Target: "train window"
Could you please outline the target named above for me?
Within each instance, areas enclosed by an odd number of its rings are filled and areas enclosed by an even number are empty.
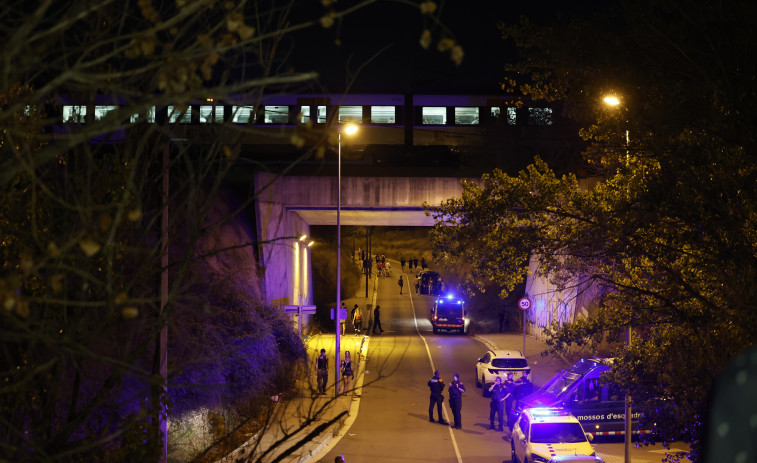
[[[455,117],[455,125],[479,125],[479,108],[475,107],[455,107],[454,111]]]
[[[507,124],[512,126],[516,125],[516,108],[512,107],[508,107],[507,110]]]
[[[191,107],[189,106],[181,108],[182,107],[168,106],[169,122],[172,123],[177,123],[175,122],[184,123],[191,123]]]
[[[289,106],[264,106],[264,122],[268,124],[284,124],[288,123],[289,119]]]
[[[552,108],[528,108],[529,114],[529,124],[534,125],[545,126],[552,125]]]
[[[109,112],[117,109],[119,107],[110,105],[107,106],[103,105],[96,105],[94,108],[94,116],[95,120],[99,120],[105,117],[105,115]]]
[[[224,109],[223,106],[205,105],[201,105],[199,108],[200,123],[204,123],[223,122]]]
[[[496,120],[500,118],[501,116],[501,111],[500,107],[490,107],[490,113],[492,118]]]
[[[145,112],[137,114],[133,114],[130,118],[130,123],[134,123],[142,121],[145,121],[149,123],[155,123],[155,107],[153,106],[149,108]]]
[[[394,124],[396,120],[396,106],[371,106],[371,123],[384,124]]]
[[[301,106],[300,111],[300,122],[302,123],[306,123],[310,121],[310,106]]]
[[[235,123],[245,124],[248,123],[253,122],[253,118],[254,110],[252,106],[232,106],[232,122]]]
[[[84,123],[86,114],[86,106],[82,105],[78,105],[74,106],[70,105],[64,105],[63,108],[63,123]]]
[[[422,107],[422,123],[425,125],[442,125],[446,124],[446,107]]]
[[[323,106],[318,106],[317,109],[317,123],[321,124],[325,124],[327,121],[327,108],[324,104]]]
[[[362,106],[340,106],[338,113],[338,122],[342,123],[351,122],[362,122]]]

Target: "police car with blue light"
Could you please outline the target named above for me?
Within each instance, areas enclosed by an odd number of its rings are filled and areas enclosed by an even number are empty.
[[[560,407],[570,411],[581,423],[584,428],[595,436],[624,435],[625,412],[624,392],[616,385],[602,381],[602,374],[611,369],[612,360],[603,358],[585,358],[576,362],[568,368],[557,373],[542,387],[528,396],[519,399],[514,411],[517,416],[521,409],[532,407]],[[632,429],[634,433],[645,433],[650,431],[639,429],[640,413],[636,412],[632,416]]]
[[[430,319],[432,326],[433,332],[436,333],[441,330],[456,331],[462,334],[467,332],[470,321],[467,316],[464,300],[451,294],[435,299],[430,314]]]
[[[596,452],[590,443],[591,435],[586,433],[578,420],[567,410],[560,408],[539,407],[523,409],[513,427],[511,441],[512,463],[518,463],[547,462],[560,455],[577,455],[596,456]]]

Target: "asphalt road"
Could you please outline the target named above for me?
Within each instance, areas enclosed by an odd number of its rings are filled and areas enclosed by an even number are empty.
[[[396,462],[510,462],[509,432],[489,431],[489,399],[482,397],[481,389],[476,387],[474,374],[475,362],[488,348],[474,337],[450,333],[433,334],[428,317],[432,297],[407,293],[407,284],[401,297],[395,278],[379,278],[377,304],[381,306],[381,316],[384,333],[370,336],[364,381],[357,417],[345,436],[319,461],[329,463],[338,455],[344,455],[347,463],[387,461]],[[462,431],[428,421],[429,390],[426,384],[437,368],[447,385],[456,371],[466,386],[462,410]],[[602,441],[595,446],[608,463],[623,462],[623,441]],[[632,462],[660,462],[665,454],[660,447],[632,449]],[[444,414],[447,421],[453,421],[445,390]],[[349,349],[353,336],[343,337],[343,349]],[[532,365],[538,378],[540,365]]]

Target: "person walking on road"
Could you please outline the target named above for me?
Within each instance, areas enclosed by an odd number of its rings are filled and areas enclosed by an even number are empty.
[[[489,388],[489,392],[491,397],[490,408],[490,425],[489,429],[495,430],[494,421],[495,414],[498,415],[498,424],[497,431],[503,431],[504,422],[503,418],[504,408],[504,402],[506,393],[500,377],[496,377],[494,383]]]
[[[376,334],[376,330],[379,329],[379,333],[383,333],[383,329],[381,325],[380,316],[380,307],[378,304],[375,308],[373,313],[374,319],[373,323],[372,334]]]
[[[433,377],[428,382],[428,386],[430,390],[429,417],[429,422],[434,422],[433,413],[434,406],[436,405],[438,421],[441,424],[448,424],[448,422],[442,418],[442,412],[444,382],[439,376],[439,371],[436,370]]]
[[[453,428],[457,429],[461,429],[461,417],[462,395],[465,391],[465,386],[459,379],[459,374],[455,373],[453,376],[453,380],[449,385],[449,402],[453,417]]]
[[[346,393],[349,388],[350,380],[354,378],[354,373],[353,373],[351,357],[349,351],[345,351],[344,359],[341,364],[341,372],[343,380],[343,384],[342,393]]]
[[[352,319],[353,327],[355,331],[355,335],[358,336],[362,333],[362,311],[357,304],[355,304],[352,313]]]
[[[405,265],[406,261],[404,257],[402,257],[400,261],[401,265],[401,269],[404,274],[405,269]]]
[[[328,381],[328,360],[325,349],[321,349],[319,357],[318,356],[316,360],[317,378],[317,386],[319,394],[325,394],[326,390],[326,386]]]
[[[398,283],[400,290],[400,295],[404,294],[403,293],[403,288],[404,284],[403,277],[401,274],[398,281]]]

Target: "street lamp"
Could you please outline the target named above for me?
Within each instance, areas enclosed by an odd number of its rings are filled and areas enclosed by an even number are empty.
[[[336,294],[335,323],[335,389],[335,397],[338,397],[340,385],[340,362],[341,326],[340,322],[341,298],[341,148],[342,132],[348,135],[352,135],[358,131],[357,125],[353,124],[348,124],[338,129],[338,173],[337,188],[338,192],[337,197],[337,257],[336,261],[337,271]]]
[[[632,420],[631,396],[626,388],[625,401],[625,408],[624,425],[625,431],[624,448],[624,463],[630,463],[631,426]],[[608,106],[612,108],[619,107],[621,103],[620,99],[615,95],[608,95],[603,98],[603,102]],[[630,139],[629,130],[625,129],[625,136],[626,160],[626,167],[628,167],[629,161],[629,149]],[[626,349],[629,350],[631,346],[632,332],[631,322],[629,322],[627,329]]]

